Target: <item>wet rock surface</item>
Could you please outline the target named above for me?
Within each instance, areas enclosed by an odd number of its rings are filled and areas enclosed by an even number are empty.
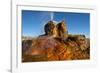
[[[73,40],[69,38],[65,41],[67,42],[61,40],[60,38],[56,38],[49,36],[43,36],[36,39],[37,40],[32,41],[31,46],[30,44],[28,48],[30,49],[26,49],[27,50],[23,52],[23,56],[22,59],[23,57],[23,62],[27,62],[42,61],[54,61],[58,60],[56,61],[61,60],[76,60],[89,59],[90,57],[90,52],[89,54],[90,49],[89,42],[86,38],[81,40],[77,40],[74,38],[76,40]],[[23,44],[28,45],[29,40],[27,40],[27,41],[28,42]],[[22,48],[25,49],[24,47]]]

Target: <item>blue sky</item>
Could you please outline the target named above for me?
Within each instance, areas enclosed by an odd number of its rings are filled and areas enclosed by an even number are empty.
[[[22,10],[22,35],[25,36],[29,36],[33,37],[31,36],[35,37],[44,33],[44,26],[50,19],[51,21],[51,14],[52,12],[42,11],[36,11],[26,10]],[[85,37],[89,37],[90,35],[90,14],[88,13],[77,13],[73,12],[75,13],[69,12],[53,12],[53,15],[52,13],[53,17],[53,20],[59,22],[62,20],[65,20],[66,25],[68,29],[68,33],[73,34],[83,34],[87,36]]]

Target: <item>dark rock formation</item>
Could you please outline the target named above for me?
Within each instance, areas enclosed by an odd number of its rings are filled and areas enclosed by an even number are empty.
[[[44,28],[45,32],[45,34],[41,36],[36,38],[37,39],[32,39],[28,40],[28,37],[26,41],[24,37],[24,40],[22,42],[22,62],[30,62],[45,61],[51,61],[66,60],[81,60],[90,59],[90,39],[86,38],[85,35],[74,35],[68,34],[68,31],[66,26],[65,25],[64,21],[61,22],[56,25],[55,24],[53,21],[49,21],[45,26]]]
[[[45,35],[54,36],[56,36],[57,35],[56,26],[54,22],[53,21],[49,21],[44,27],[45,33]]]
[[[63,39],[67,39],[68,35],[68,30],[67,29],[64,21],[61,22],[56,25],[57,29],[58,36]]]
[[[47,35],[57,37],[64,39],[66,39],[68,36],[68,31],[64,22],[65,21],[59,22],[61,23],[56,24],[52,21],[50,21],[45,25],[44,29],[45,31],[45,35]]]

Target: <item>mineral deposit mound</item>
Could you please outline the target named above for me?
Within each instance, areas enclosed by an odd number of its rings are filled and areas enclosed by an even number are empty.
[[[48,61],[56,61],[67,60],[65,61],[70,60],[85,60],[90,58],[90,39],[85,37],[85,35],[76,34],[78,35],[76,35],[68,34],[68,31],[64,21],[61,22],[57,24],[52,21],[49,21],[44,27],[45,34],[42,34],[35,38],[22,37],[22,62],[33,62]]]

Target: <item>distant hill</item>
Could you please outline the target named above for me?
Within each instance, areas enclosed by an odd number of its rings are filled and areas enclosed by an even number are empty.
[[[34,37],[32,37],[22,36],[22,40],[31,40],[36,38]]]

